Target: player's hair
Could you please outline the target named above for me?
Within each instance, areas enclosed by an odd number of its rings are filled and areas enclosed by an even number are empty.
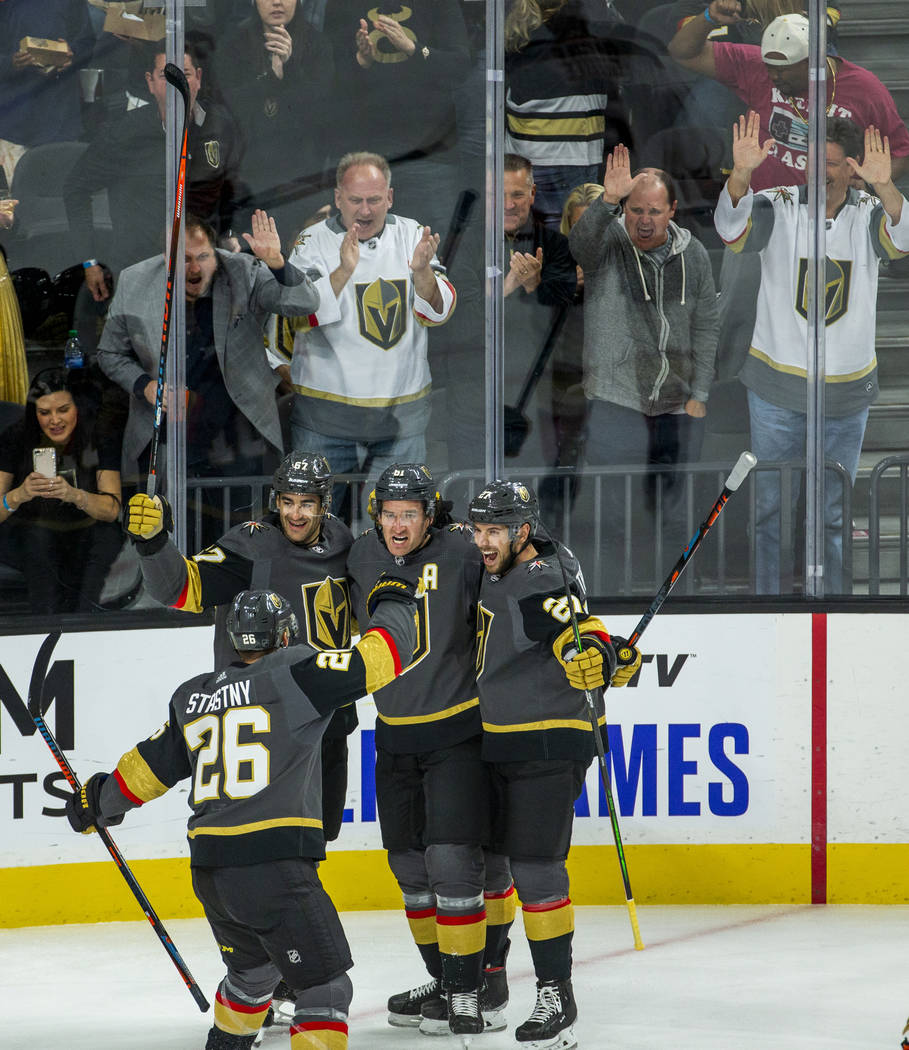
[[[850,119],[842,117],[828,117],[826,123],[826,142],[839,145],[843,149],[845,156],[855,159],[861,159],[864,152],[864,139],[863,134],[859,127]]]
[[[353,151],[346,154],[340,159],[336,171],[336,186],[340,187],[344,177],[351,168],[359,166],[373,166],[379,169],[390,188],[392,178],[390,166],[386,158],[379,154],[367,151]]]
[[[583,183],[572,190],[566,198],[562,210],[560,232],[566,236],[570,233],[571,225],[571,214],[577,207],[585,207],[601,197],[604,191],[603,185],[596,183]]]
[[[513,153],[505,153],[503,159],[503,172],[521,173],[525,175],[529,184],[534,183],[532,162],[527,158],[519,154]]]
[[[509,52],[519,50],[529,41],[530,35],[563,6],[567,0],[509,0],[506,7],[504,25],[505,51]]]
[[[143,70],[151,75],[155,69],[157,55],[166,54],[164,39],[145,46],[141,53],[143,57]],[[184,54],[190,58],[194,68],[199,68],[200,62],[197,50],[190,41],[185,41]]]

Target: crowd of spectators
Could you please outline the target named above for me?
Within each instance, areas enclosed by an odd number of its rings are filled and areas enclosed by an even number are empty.
[[[189,85],[186,259],[188,477],[266,475],[292,446],[325,454],[334,471],[375,475],[391,461],[446,458],[450,470],[483,466],[486,294],[482,207],[474,207],[459,230],[450,228],[460,200],[484,191],[483,34],[476,0],[416,0],[368,5],[348,0],[210,0],[186,8],[184,71]],[[733,126],[747,112],[756,112],[767,159],[751,173],[754,192],[806,182],[809,31],[798,0],[690,0],[630,6],[614,0],[505,0],[505,272],[503,276],[507,464],[565,471],[587,465],[654,468],[634,498],[667,549],[676,548],[682,486],[677,468],[699,460],[715,378],[735,380],[749,365],[762,280],[758,253],[729,251],[712,218],[733,159]],[[141,39],[104,0],[3,0],[0,9],[0,240],[23,295],[39,270],[18,270],[33,231],[15,215],[30,182],[15,175],[30,151],[46,151],[62,204],[59,243],[79,284],[72,321],[92,354],[98,399],[115,404],[121,428],[118,474],[127,493],[145,485],[164,297],[166,216],[164,39]],[[909,163],[909,133],[888,90],[872,73],[841,55],[840,8],[828,6],[827,113],[886,135],[894,180]],[[0,261],[0,375],[4,402],[33,405],[10,277]],[[558,516],[563,492],[576,499],[580,481],[567,487],[540,481],[544,511]],[[204,501],[212,519],[191,546],[223,529],[221,498]],[[627,519],[624,490],[612,501],[616,529]],[[146,5],[142,32],[154,38],[155,8]],[[53,145],[74,143],[82,149],[58,158]],[[8,458],[11,485],[24,469]]]

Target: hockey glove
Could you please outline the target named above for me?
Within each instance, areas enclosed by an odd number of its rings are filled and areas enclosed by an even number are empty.
[[[611,674],[615,667],[615,657],[611,646],[596,634],[585,634],[581,636],[583,648],[579,653],[573,636],[563,644],[557,655],[570,685],[575,689],[588,691],[604,687],[607,674]]]
[[[123,814],[111,817],[101,816],[100,797],[101,790],[108,776],[105,772],[92,775],[83,785],[80,792],[74,793],[67,800],[65,808],[66,815],[73,830],[79,833],[94,833],[98,828],[117,825],[123,822]]]
[[[366,609],[368,617],[372,618],[379,604],[384,600],[393,600],[412,604],[422,591],[421,581],[414,582],[382,573],[377,580],[366,600]]]
[[[627,640],[617,635],[612,635],[611,640],[615,651],[617,665],[610,682],[611,686],[616,688],[625,686],[638,671],[641,665],[641,652],[635,647],[628,644]]]
[[[147,542],[163,532],[168,533],[173,529],[173,517],[169,504],[163,496],[148,497],[144,492],[135,495],[128,501],[125,525],[126,531],[135,542]]]

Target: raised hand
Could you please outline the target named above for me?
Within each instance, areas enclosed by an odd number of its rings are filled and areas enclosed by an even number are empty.
[[[415,272],[428,268],[438,248],[440,241],[440,235],[432,233],[429,227],[423,226],[421,238],[416,247],[410,265],[411,270]]]
[[[273,269],[280,269],[284,264],[284,258],[281,249],[281,244],[274,219],[269,217],[263,209],[257,209],[253,214],[251,222],[251,234],[243,233],[242,236],[256,257]]]
[[[865,129],[864,138],[864,158],[861,165],[852,157],[846,157],[846,162],[853,174],[859,177],[873,187],[886,185],[892,180],[892,166],[889,139],[886,135],[882,136],[879,129],[872,124]]]
[[[616,204],[629,195],[633,185],[633,180],[631,175],[630,156],[628,149],[623,144],[618,144],[611,154],[607,155],[605,172],[603,181],[604,191],[604,199],[607,203]]]
[[[749,111],[747,115],[741,116],[733,127],[733,159],[735,171],[748,177],[765,161],[775,143],[774,139],[768,138],[762,144],[760,140],[760,115],[754,111]]]

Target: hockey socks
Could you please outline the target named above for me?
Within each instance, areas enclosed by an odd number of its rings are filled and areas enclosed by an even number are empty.
[[[482,895],[469,898],[438,898],[436,924],[444,987],[447,992],[465,992],[478,990],[482,979],[483,959],[486,941],[486,912]]]
[[[325,1019],[314,1019],[292,1024],[290,1029],[291,1045],[291,1050],[347,1050],[348,1044],[348,1026],[346,1021],[336,1021]]]
[[[565,981],[571,978],[571,948],[574,926],[573,907],[569,898],[565,897],[557,901],[534,904],[523,903],[523,918],[525,932],[529,945],[536,975],[539,981]]]
[[[484,966],[487,970],[504,968],[509,942],[509,934],[516,915],[517,894],[512,883],[507,890],[500,892],[485,891],[484,896],[486,911],[486,942],[484,956]]]
[[[220,982],[215,998],[214,1011],[214,1022],[217,1029],[228,1035],[253,1038],[264,1022],[271,1002],[271,994],[254,999],[244,995],[233,988],[229,987],[226,978]]]
[[[424,961],[427,971],[432,977],[440,979],[442,975],[442,966],[440,958],[437,931],[436,899],[433,893],[416,895],[412,894],[404,894],[405,912],[413,939]]]

